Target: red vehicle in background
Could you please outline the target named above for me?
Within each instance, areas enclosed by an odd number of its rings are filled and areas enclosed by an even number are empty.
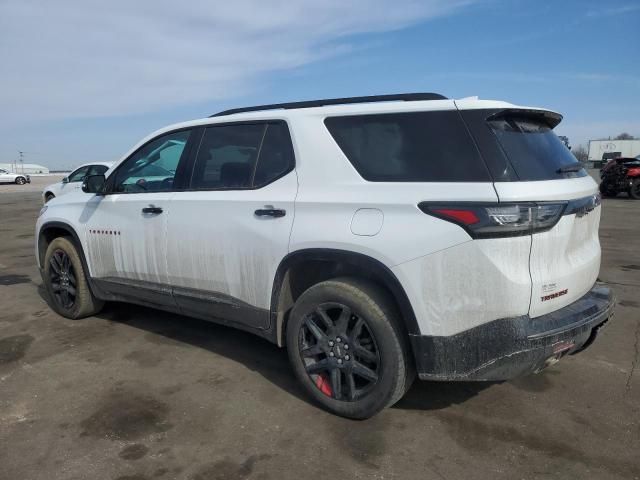
[[[640,200],[640,158],[619,157],[611,160],[601,169],[600,174],[601,177],[600,190],[603,196],[608,196],[613,197],[622,192],[627,192],[632,198]]]

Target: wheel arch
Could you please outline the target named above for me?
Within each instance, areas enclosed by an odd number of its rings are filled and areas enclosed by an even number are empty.
[[[73,227],[67,223],[56,221],[51,221],[43,224],[38,232],[37,241],[37,245],[38,263],[41,269],[44,267],[44,258],[49,244],[56,238],[63,236],[71,237],[74,244],[78,250],[82,265],[87,277],[87,281],[89,288],[94,295],[97,293],[90,276],[88,267],[81,241],[77,233]]]
[[[381,286],[391,295],[401,315],[402,324],[407,334],[419,334],[419,328],[413,308],[405,291],[397,277],[388,267],[378,260],[367,255],[347,250],[314,248],[294,251],[283,258],[275,274],[272,290],[271,303],[271,313],[272,325],[275,325],[275,341],[280,346],[284,346],[286,326],[290,310],[298,297],[311,286],[328,279],[344,276],[351,276],[368,279]]]

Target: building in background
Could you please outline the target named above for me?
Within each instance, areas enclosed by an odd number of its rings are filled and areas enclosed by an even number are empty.
[[[589,140],[588,160],[593,163],[594,167],[598,168],[612,158],[623,157],[635,157],[640,155],[640,140],[636,139],[630,140],[627,139],[623,140]]]
[[[11,172],[29,174],[48,174],[50,170],[46,167],[41,165],[28,163],[21,163],[0,163],[0,168],[7,170]]]

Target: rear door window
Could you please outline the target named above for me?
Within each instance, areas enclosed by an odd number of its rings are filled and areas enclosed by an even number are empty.
[[[268,125],[261,147],[253,183],[254,187],[259,187],[272,182],[281,177],[293,169],[294,165],[294,155],[288,128],[284,122],[281,122]]]
[[[250,187],[259,150],[266,128],[266,124],[238,124],[236,125],[224,125],[207,128],[202,139],[198,152],[191,186],[196,189],[240,189]]]
[[[488,171],[457,111],[436,111],[332,117],[325,119],[325,124],[334,139],[352,165],[365,180],[376,182],[484,182],[491,181]]]
[[[192,189],[219,190],[258,188],[274,181],[292,170],[294,166],[294,156],[288,129],[284,122],[263,122],[248,124],[231,124],[208,127],[205,131],[196,158],[191,185]]]
[[[519,180],[530,181],[580,177],[588,175],[585,169],[580,167],[573,171],[565,168],[579,165],[578,160],[557,136],[549,125],[542,119],[513,116],[509,115],[504,117],[489,120],[488,123],[498,140]]]

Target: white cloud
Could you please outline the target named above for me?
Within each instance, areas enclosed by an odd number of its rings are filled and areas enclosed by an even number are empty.
[[[620,15],[634,12],[640,10],[640,5],[636,4],[628,4],[620,6],[612,7],[595,9],[589,10],[586,14],[587,17],[594,17],[598,18],[602,17]]]
[[[194,0],[179,2],[163,0],[127,1],[64,0],[47,2],[28,0],[3,0],[0,4],[0,87],[1,123],[19,121],[35,117],[48,119],[118,115],[147,112],[208,100],[239,96],[250,90],[264,73],[293,68],[341,51],[352,34],[393,30],[438,16],[449,14],[472,2],[468,0],[374,0],[310,0],[226,1]]]

